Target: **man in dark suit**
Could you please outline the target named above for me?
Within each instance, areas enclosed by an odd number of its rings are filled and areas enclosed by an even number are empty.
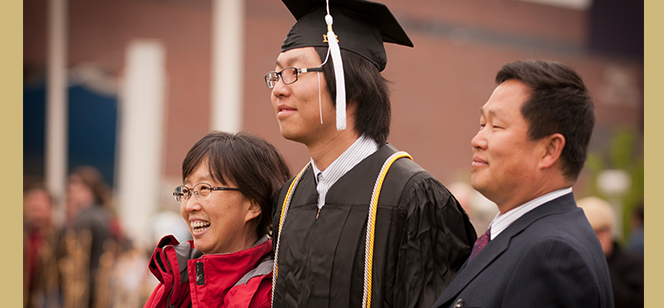
[[[581,209],[577,208],[572,189],[586,159],[587,148],[594,124],[594,106],[580,77],[570,68],[561,64],[545,61],[517,61],[504,66],[496,77],[497,87],[481,111],[479,132],[472,140],[473,154],[471,181],[472,186],[497,205],[499,212],[492,222],[486,234],[478,239],[469,258],[433,307],[613,307],[613,297],[607,265],[599,242]]]

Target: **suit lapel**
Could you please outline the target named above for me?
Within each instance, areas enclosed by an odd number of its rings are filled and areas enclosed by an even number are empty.
[[[442,304],[454,298],[480,273],[495,259],[498,257],[508,248],[510,237],[504,237],[502,235],[489,242],[481,252],[469,264],[468,259],[443,294],[438,300],[436,304]]]
[[[449,286],[436,302],[435,307],[448,301],[456,297],[469,283],[506,250],[508,249],[511,239],[520,233],[535,221],[543,217],[553,214],[569,211],[576,207],[574,200],[573,193],[571,193],[545,203],[525,214],[514,222],[493,240],[489,242],[481,252],[469,263],[466,261]]]

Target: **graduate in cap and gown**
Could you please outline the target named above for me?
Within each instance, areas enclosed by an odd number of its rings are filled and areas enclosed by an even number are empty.
[[[430,307],[445,289],[470,253],[476,235],[467,215],[452,194],[429,173],[414,162],[410,156],[387,143],[391,113],[387,81],[381,75],[387,60],[383,43],[388,42],[413,47],[412,42],[386,6],[375,2],[355,0],[283,0],[297,21],[286,36],[276,62],[276,69],[265,76],[282,136],[306,145],[312,160],[280,190],[274,209],[273,222],[273,241],[275,248],[275,267],[273,271],[273,307]]]

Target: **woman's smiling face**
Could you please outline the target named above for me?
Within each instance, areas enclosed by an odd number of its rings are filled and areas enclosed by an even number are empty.
[[[207,199],[193,194],[185,201],[181,203],[180,208],[181,214],[188,226],[194,240],[195,248],[205,254],[236,252],[251,247],[256,241],[255,227],[251,220],[260,215],[260,206],[255,202],[249,199],[239,191],[225,190],[211,191]],[[208,162],[205,158],[190,175],[186,177],[183,185],[192,190],[196,184],[206,183],[213,187],[236,187],[233,183],[223,184],[213,180],[208,169]]]

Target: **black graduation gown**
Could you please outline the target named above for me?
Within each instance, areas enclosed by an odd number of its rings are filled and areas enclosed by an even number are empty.
[[[340,178],[328,191],[324,207],[318,213],[316,184],[312,167],[305,171],[296,188],[283,226],[278,258],[278,276],[274,293],[274,307],[362,307],[366,225],[371,196],[376,179],[385,160],[398,150],[387,143]],[[476,234],[466,214],[451,193],[429,173],[406,157],[395,161],[387,174],[380,194],[376,218],[371,307],[430,307],[443,292],[470,253]],[[279,229],[279,215],[292,178],[280,191],[273,217],[275,245]]]

